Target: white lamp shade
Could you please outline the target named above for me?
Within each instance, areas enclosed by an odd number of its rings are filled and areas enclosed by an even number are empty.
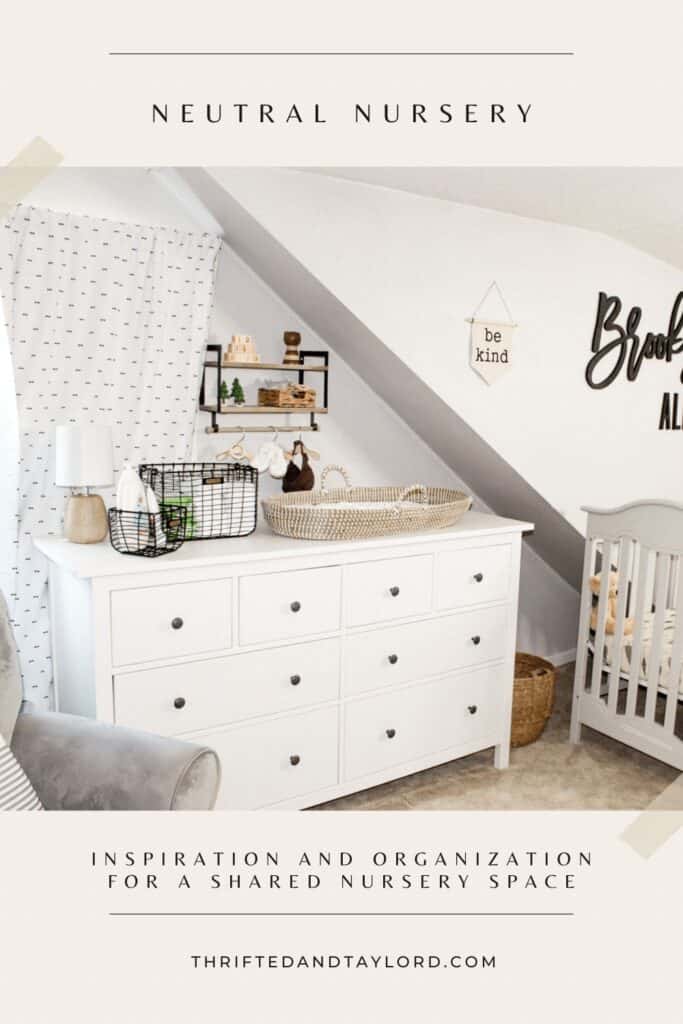
[[[69,424],[58,426],[56,430],[56,463],[55,482],[57,486],[72,487],[107,487],[113,483],[113,448],[111,427],[96,425],[77,426]]]

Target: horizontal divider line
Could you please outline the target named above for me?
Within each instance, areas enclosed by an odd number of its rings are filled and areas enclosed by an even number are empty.
[[[121,911],[117,912],[109,912],[109,916],[116,917],[163,916],[203,916],[254,917],[419,917],[574,917],[574,912],[413,912],[409,911],[365,912],[336,912],[332,911],[302,912],[273,912],[245,911],[241,912],[227,911]]]
[[[388,57],[562,57],[575,56],[575,51],[109,51],[109,56],[124,56],[145,57],[166,56],[177,57],[181,56],[200,57],[216,56],[221,57]]]

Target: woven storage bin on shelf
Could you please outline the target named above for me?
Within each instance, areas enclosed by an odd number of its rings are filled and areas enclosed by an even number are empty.
[[[265,518],[274,532],[297,539],[318,540],[346,540],[367,538],[401,533],[430,531],[453,525],[471,506],[471,497],[455,490],[414,485],[408,488],[392,487],[352,487],[345,469],[338,466],[328,466],[322,472],[320,490],[290,493],[265,499],[262,503]],[[327,475],[333,470],[341,474],[348,485],[344,488],[326,490],[325,485]]]
[[[258,405],[262,407],[302,409],[314,408],[316,403],[316,393],[314,388],[297,385],[291,385],[285,389],[259,387],[257,395]]]
[[[535,741],[539,738],[553,709],[556,671],[553,665],[543,658],[526,653],[518,652],[515,659],[515,673],[513,697],[511,738],[511,747],[520,747]]]

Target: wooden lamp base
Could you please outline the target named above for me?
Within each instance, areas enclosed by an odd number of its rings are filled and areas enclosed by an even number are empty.
[[[90,495],[72,495],[67,502],[64,519],[64,535],[70,542],[85,544],[101,542],[107,535],[108,529],[108,521],[106,508],[103,500],[99,494]]]

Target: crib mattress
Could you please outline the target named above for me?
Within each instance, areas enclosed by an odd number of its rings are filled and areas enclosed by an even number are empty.
[[[676,610],[668,609],[665,614],[660,668],[659,689],[668,693],[671,668],[671,660],[676,622]],[[652,648],[654,613],[649,613],[644,616],[642,627],[642,638],[639,674],[641,683],[645,684],[648,676]],[[633,647],[633,636],[625,636],[619,654],[619,662],[620,674],[629,677],[631,670]],[[615,636],[607,634],[605,638],[603,661],[605,668],[611,668],[615,654]],[[678,681],[678,695],[683,697],[683,670]]]

